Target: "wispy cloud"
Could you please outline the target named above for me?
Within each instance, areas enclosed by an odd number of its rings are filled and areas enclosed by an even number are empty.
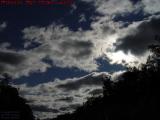
[[[7,26],[7,24],[8,23],[4,22],[0,24],[0,31],[4,30]]]

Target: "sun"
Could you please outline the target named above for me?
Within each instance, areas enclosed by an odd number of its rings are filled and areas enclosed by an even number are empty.
[[[107,53],[108,56],[111,60],[111,64],[116,64],[114,63],[121,64],[123,63],[124,60],[126,63],[132,63],[138,60],[137,59],[134,55],[133,55],[130,53],[125,54],[123,51],[119,51],[115,52]]]

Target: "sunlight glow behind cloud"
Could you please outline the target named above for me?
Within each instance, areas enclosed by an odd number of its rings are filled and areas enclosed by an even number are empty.
[[[119,64],[125,66],[136,66],[147,61],[146,57],[150,54],[147,50],[148,45],[156,43],[154,40],[154,35],[159,34],[160,28],[160,17],[158,14],[160,11],[159,0],[142,0],[134,4],[131,0],[82,0],[80,1],[91,5],[95,10],[96,15],[86,16],[85,13],[80,13],[81,16],[75,15],[79,18],[77,23],[71,23],[75,25],[79,23],[82,24],[88,22],[90,28],[84,30],[81,26],[76,30],[71,29],[70,26],[60,21],[56,24],[55,20],[48,25],[40,25],[34,24],[29,26],[25,26],[21,31],[21,36],[23,47],[19,50],[13,47],[10,43],[6,42],[0,44],[0,74],[6,72],[10,74],[15,78],[19,78],[23,76],[29,76],[33,73],[45,72],[50,68],[58,67],[62,68],[76,68],[83,71],[91,72],[88,76],[64,79],[62,80],[58,79],[54,79],[49,82],[36,85],[37,86],[29,86],[26,84],[19,85],[21,94],[26,98],[30,100],[33,108],[38,109],[42,108],[47,111],[39,112],[35,110],[37,115],[47,119],[48,114],[50,117],[72,111],[78,106],[83,103],[90,94],[101,91],[101,81],[97,81],[104,75],[108,75],[108,73],[92,73],[99,70],[99,66],[97,59],[102,59],[111,64]],[[71,8],[69,15],[76,14],[80,6],[79,6],[75,3]],[[130,14],[141,15],[142,20],[130,22],[133,16],[129,16]],[[3,32],[9,25],[5,22],[0,25],[0,32]],[[124,71],[120,71],[115,73],[112,78],[115,79],[121,75]],[[121,17],[121,19],[114,20],[115,17]],[[88,16],[91,21],[90,24],[87,20]],[[51,114],[51,110],[55,112],[54,114]],[[53,108],[55,105],[56,109]]]

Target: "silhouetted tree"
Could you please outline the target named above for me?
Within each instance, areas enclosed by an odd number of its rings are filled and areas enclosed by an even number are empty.
[[[0,84],[3,85],[8,85],[10,80],[12,79],[10,75],[6,73],[3,73],[1,76],[0,80]]]
[[[127,70],[122,76],[122,80],[120,80],[116,82],[112,82],[108,76],[108,78],[104,80],[103,92],[103,96],[89,98],[87,102],[82,105],[84,106],[79,107],[74,113],[70,114],[61,115],[54,119],[52,120],[143,120],[147,119],[151,120],[155,120],[160,118],[159,116],[160,112],[159,113],[160,92],[159,94],[160,89],[159,85],[160,75],[160,45],[152,45],[148,47],[150,48],[149,49],[152,53],[153,54],[148,57],[146,64],[142,64],[140,68],[132,67],[128,69]]]
[[[8,85],[4,84],[0,84],[0,120],[34,120],[34,118],[31,108],[26,104],[26,100],[24,98],[20,97],[17,89]],[[4,78],[7,79],[9,78]]]

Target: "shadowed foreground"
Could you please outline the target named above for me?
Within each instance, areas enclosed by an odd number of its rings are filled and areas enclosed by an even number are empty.
[[[29,105],[26,104],[26,100],[19,96],[17,89],[12,87],[8,85],[6,85],[0,84],[0,120],[34,120],[34,118],[31,110],[29,106]]]
[[[126,72],[121,75],[120,79],[116,82],[111,81],[110,76],[104,80],[103,92],[103,96],[89,98],[86,103],[85,103],[74,112],[58,116],[58,117],[51,120],[156,120],[160,119],[159,114],[160,114],[159,109],[160,95],[159,93],[160,89],[159,85],[160,75],[160,45],[152,45],[148,48],[153,52],[153,55],[149,56],[146,64],[143,65],[139,68],[129,68]],[[4,82],[1,82],[0,87],[0,120],[34,120],[32,112],[30,108],[26,103],[26,100],[20,97],[16,88],[11,87]]]
[[[126,72],[122,74],[121,79],[123,79],[116,82],[112,82],[109,77],[108,79],[104,81],[103,94],[103,96],[89,98],[87,102],[82,105],[84,106],[79,107],[74,113],[70,113],[58,116],[58,117],[51,120],[156,120],[160,119],[159,114],[160,114],[159,110],[160,94],[159,79],[160,81],[160,46],[158,45],[152,45],[148,48],[153,52],[153,55],[149,56],[146,64],[143,65],[139,68],[129,68]]]

